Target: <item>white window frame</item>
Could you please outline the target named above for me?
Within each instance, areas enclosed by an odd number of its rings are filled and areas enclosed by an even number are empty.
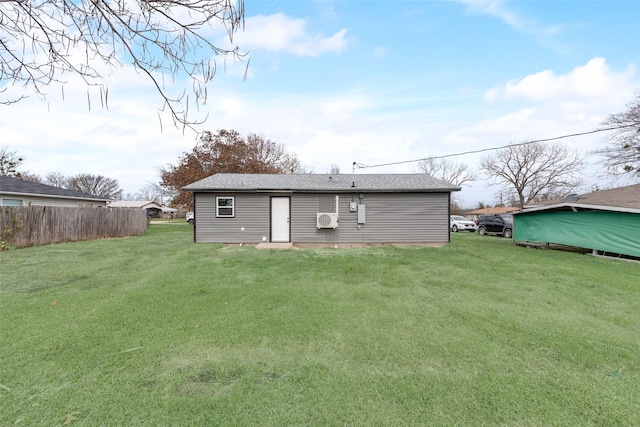
[[[0,198],[0,206],[8,206],[14,207],[21,206],[25,206],[25,200],[23,199],[7,197],[4,197]],[[18,201],[22,202],[21,203],[20,205],[15,205],[13,204],[9,205],[5,205],[5,200]]]
[[[216,217],[219,218],[234,218],[235,216],[235,197],[233,196],[220,196],[216,197]],[[231,201],[231,205],[229,206],[223,206],[219,205],[219,201],[223,199],[230,199]],[[228,209],[230,208],[231,210],[231,214],[221,214],[220,211],[222,209]]]

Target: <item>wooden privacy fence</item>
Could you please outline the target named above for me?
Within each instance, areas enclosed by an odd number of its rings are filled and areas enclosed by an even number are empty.
[[[21,207],[0,207],[0,246],[8,245],[20,248],[23,247],[45,245],[54,243],[89,240],[137,235],[143,234],[147,228],[147,220],[145,211],[140,209],[81,208],[71,207],[37,206],[25,206]]]

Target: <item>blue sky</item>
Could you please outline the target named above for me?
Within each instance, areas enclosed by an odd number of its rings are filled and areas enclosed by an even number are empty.
[[[636,22],[640,14],[640,1],[522,1],[518,0],[470,1],[246,1],[246,27],[233,40],[249,56],[237,64],[228,59],[209,88],[209,100],[199,113],[209,119],[199,130],[235,129],[243,134],[255,133],[287,146],[312,171],[325,174],[334,163],[345,173],[351,173],[352,162],[373,165],[475,150],[596,129],[608,114],[623,111],[639,89],[640,33]],[[0,106],[0,143],[26,156],[25,170],[42,175],[55,171],[70,174],[90,172],[118,179],[125,193],[135,193],[142,185],[159,180],[159,166],[177,162],[179,155],[195,145],[195,134],[171,128],[167,117],[159,124],[158,108],[162,103],[149,82],[126,65],[108,75],[109,109],[100,107],[98,92],[71,78],[64,89],[64,101],[60,88],[51,87],[46,101],[34,96],[10,106]],[[494,203],[496,188],[480,174],[478,180],[458,194],[462,204],[470,208],[479,202]],[[602,134],[564,140],[564,144],[585,154],[602,144]],[[416,163],[358,170],[357,173],[415,173]],[[477,171],[482,154],[454,157]],[[211,39],[224,43],[221,28],[211,31]],[[587,186],[598,184],[590,171]],[[93,99],[91,109],[87,105],[87,94]],[[249,57],[248,77],[243,79]],[[178,77],[175,90],[183,84]]]

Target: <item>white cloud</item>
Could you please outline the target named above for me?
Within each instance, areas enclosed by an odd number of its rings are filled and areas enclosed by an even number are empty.
[[[510,27],[520,32],[531,36],[537,40],[542,44],[548,44],[550,39],[562,32],[563,27],[558,25],[548,25],[542,24],[533,19],[516,12],[509,8],[506,0],[449,0],[466,5],[469,10],[475,13],[479,13],[488,15],[500,20]]]
[[[171,118],[164,113],[162,127],[157,113],[162,100],[149,81],[136,73],[129,67],[123,67],[120,72],[113,75],[109,82],[109,92],[108,107],[101,105],[98,88],[88,87],[75,77],[70,77],[62,98],[62,90],[54,84],[48,87],[48,100],[44,102],[36,97],[30,97],[10,106],[0,106],[0,132],[9,138],[4,143],[25,156],[24,170],[43,176],[50,172],[61,172],[68,176],[83,173],[98,174],[117,179],[124,191],[133,193],[148,182],[158,182],[158,167],[174,161],[180,153],[192,147],[194,143],[194,135],[190,133],[183,134],[171,125]],[[91,109],[87,99],[91,98]]]
[[[519,79],[513,79],[500,86],[491,89],[484,94],[484,101],[493,107],[504,112],[474,125],[472,132],[478,135],[500,135],[509,142],[516,142],[533,139],[554,137],[566,134],[585,132],[598,128],[602,122],[609,114],[623,111],[639,84],[634,65],[629,65],[626,69],[619,71],[612,70],[603,58],[594,58],[584,65],[578,66],[565,74],[558,74],[552,70],[546,70],[529,75]],[[587,141],[590,146],[597,143],[598,138],[583,138],[575,143]]]
[[[277,13],[269,16],[260,15],[247,18],[244,31],[237,32],[233,40],[245,50],[262,49],[270,51],[285,51],[295,55],[315,57],[328,53],[338,53],[347,48],[346,34],[347,30],[343,29],[330,36],[326,36],[321,33],[311,34],[307,28],[307,20],[289,17],[281,13]]]
[[[374,53],[374,57],[379,58],[383,58],[387,56],[387,48],[383,46],[378,46],[380,47],[375,48]]]
[[[553,138],[576,133],[588,132],[600,128],[603,121],[609,114],[624,111],[639,83],[633,64],[620,71],[612,70],[603,58],[594,58],[584,65],[578,66],[565,74],[558,74],[552,70],[546,70],[507,82],[486,92],[483,99],[495,112],[485,119],[450,131],[443,135],[443,141],[456,141],[461,144],[461,150],[497,147],[529,140]],[[574,149],[586,154],[601,146],[606,132],[558,140],[570,149]],[[467,200],[473,200],[474,195],[480,201],[491,202],[492,195],[487,181],[481,181],[474,184],[467,193]],[[480,158],[489,153],[480,153],[463,157],[475,167],[479,166]],[[596,179],[595,168],[585,176],[585,180]],[[589,160],[592,164],[596,159],[590,156]]]
[[[584,65],[576,67],[568,73],[563,75],[558,75],[552,70],[546,70],[532,74],[520,79],[514,79],[501,86],[492,88],[485,94],[484,99],[489,102],[519,100],[540,101],[557,103],[572,100],[581,100],[575,107],[585,108],[584,102],[591,100],[597,101],[598,105],[602,106],[602,101],[606,102],[606,107],[617,106],[622,98],[629,98],[629,87],[634,86],[636,76],[635,67],[631,65],[621,72],[614,71],[606,63],[605,58],[594,58]]]
[[[522,17],[519,16],[505,7],[505,1],[501,0],[452,0],[465,5],[471,10],[478,13],[483,13],[498,18],[508,25],[517,29],[523,30],[526,27]]]
[[[614,70],[602,59],[596,58],[563,74],[548,70],[511,80],[486,92],[484,105],[481,98],[466,93],[462,100],[450,95],[437,99],[425,98],[417,102],[408,91],[394,95],[390,89],[378,86],[368,87],[363,83],[349,91],[329,92],[323,94],[288,92],[271,94],[261,91],[253,93],[245,88],[218,81],[215,92],[201,113],[210,115],[202,130],[234,129],[242,134],[257,133],[284,145],[289,151],[298,155],[303,163],[318,173],[326,172],[332,164],[337,164],[344,173],[350,173],[353,161],[369,165],[416,159],[498,146],[530,139],[551,137],[595,128],[607,114],[623,110],[639,83],[634,68]],[[176,162],[180,154],[195,145],[195,134],[171,128],[167,115],[161,132],[157,110],[161,100],[149,82],[126,66],[110,78],[109,110],[99,107],[97,92],[91,92],[94,108],[88,112],[86,85],[69,85],[63,102],[54,90],[50,108],[36,99],[30,99],[10,107],[0,107],[0,132],[10,140],[11,148],[26,156],[25,169],[43,175],[54,170],[69,174],[88,172],[118,179],[125,192],[134,192],[149,182],[158,182],[158,167]],[[470,205],[476,200],[491,202],[493,190],[480,181],[474,188],[465,188],[461,197]],[[409,164],[361,170],[357,173],[414,172],[416,164]],[[587,150],[597,142],[599,135],[589,139],[570,140],[568,145]],[[482,154],[455,158],[476,168]]]
[[[561,76],[550,70],[510,81],[485,93],[485,105],[480,98],[465,96],[463,100],[452,98],[425,101],[420,109],[414,109],[412,100],[404,93],[397,98],[390,97],[384,88],[355,88],[349,92],[318,94],[282,94],[269,97],[248,98],[230,93],[220,97],[210,111],[216,122],[244,133],[257,132],[283,144],[317,172],[324,172],[334,163],[345,169],[354,161],[367,164],[387,163],[499,146],[531,139],[545,138],[595,129],[608,114],[623,110],[638,85],[633,66],[621,71],[611,70],[603,60],[597,58]],[[371,170],[367,172],[410,172],[415,169],[413,164]],[[599,138],[576,140],[575,144],[587,151]],[[452,102],[465,102],[466,114],[454,107],[442,108]],[[480,155],[459,158],[475,167]]]

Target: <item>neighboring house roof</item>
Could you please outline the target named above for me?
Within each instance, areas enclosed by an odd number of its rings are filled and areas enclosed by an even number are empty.
[[[24,180],[18,178],[6,176],[0,176],[0,191],[3,195],[26,196],[32,196],[56,198],[62,198],[83,200],[106,201],[110,199],[102,197],[76,191]]]
[[[115,208],[126,208],[147,209],[162,209],[162,206],[152,201],[115,201],[108,204],[108,207]]]
[[[521,213],[551,210],[590,210],[611,211],[635,213],[640,213],[640,184],[626,186],[608,190],[602,190],[590,193],[579,195],[571,195],[564,199],[558,199],[525,208]]]
[[[471,211],[466,211],[464,215],[482,215],[503,214],[512,213],[520,209],[516,207],[490,207],[488,208],[479,209]]]
[[[459,191],[461,188],[425,174],[414,174],[263,174],[216,174],[183,187],[184,190],[193,192],[218,190],[252,192],[250,191],[333,192],[432,192]]]

